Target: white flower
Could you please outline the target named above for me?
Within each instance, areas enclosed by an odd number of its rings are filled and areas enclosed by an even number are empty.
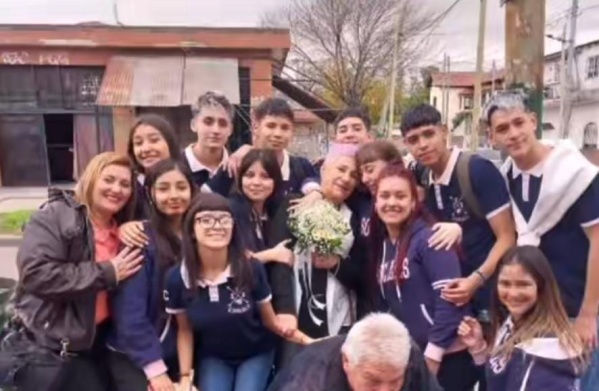
[[[344,218],[343,214],[328,201],[320,200],[295,212],[290,216],[289,225],[291,232],[296,239],[296,249],[301,252],[309,249],[324,255],[337,254],[343,252],[344,239],[352,231],[348,221]]]

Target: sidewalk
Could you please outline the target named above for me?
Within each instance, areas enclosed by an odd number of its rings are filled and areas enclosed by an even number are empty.
[[[46,187],[22,188],[0,187],[0,213],[4,213],[26,209],[37,209],[47,198],[48,189]]]
[[[19,210],[31,210],[38,209],[47,199],[47,193],[48,191],[46,187],[22,188],[0,187],[0,213],[7,213]],[[21,236],[17,235],[6,235],[0,234],[0,247],[19,247],[21,240]]]

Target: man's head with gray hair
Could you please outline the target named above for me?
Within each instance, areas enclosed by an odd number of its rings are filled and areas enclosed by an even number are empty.
[[[510,90],[499,92],[492,96],[485,106],[483,112],[483,119],[489,125],[490,137],[493,145],[501,149],[512,157],[516,161],[530,155],[531,151],[539,147],[540,143],[536,137],[537,121],[536,115],[530,109],[528,99],[524,91],[520,90]]]
[[[191,108],[193,116],[191,122],[191,130],[197,134],[199,145],[210,149],[223,149],[232,133],[233,129],[234,107],[230,102],[223,94],[212,91],[208,91],[200,96],[196,102]]]
[[[360,391],[369,390],[377,386],[389,390],[399,391],[403,386],[405,374],[410,357],[411,347],[411,339],[408,331],[402,323],[390,314],[382,313],[375,313],[366,317],[354,325],[348,334],[345,342],[342,347],[342,354],[343,368],[347,376],[352,391]]]

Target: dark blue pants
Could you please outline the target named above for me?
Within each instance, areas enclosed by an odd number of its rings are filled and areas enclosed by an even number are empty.
[[[484,378],[484,367],[476,367],[470,354],[467,350],[459,352],[446,354],[443,358],[439,370],[437,378],[444,391],[471,391],[479,381],[481,377]]]

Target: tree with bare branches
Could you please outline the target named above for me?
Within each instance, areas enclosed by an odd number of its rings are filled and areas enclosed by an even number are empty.
[[[375,88],[390,75],[392,68],[392,60],[395,32],[399,30],[399,62],[397,70],[400,76],[408,66],[415,66],[429,38],[428,32],[435,23],[435,16],[423,9],[419,0],[292,0],[290,4],[264,15],[261,22],[264,27],[290,27],[292,39],[292,49],[285,65],[294,78],[302,80],[303,86],[316,92],[324,92],[335,101],[347,106],[361,105],[371,89]]]

